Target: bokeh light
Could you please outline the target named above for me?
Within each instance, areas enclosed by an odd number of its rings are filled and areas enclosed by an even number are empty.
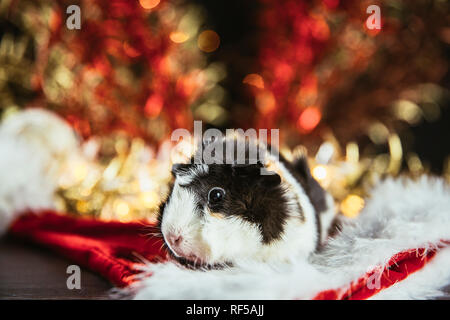
[[[364,200],[360,196],[351,194],[346,197],[342,202],[340,206],[341,211],[346,217],[353,218],[357,216],[363,208],[364,206]]]
[[[160,1],[161,0],[139,0],[140,5],[145,9],[152,9],[159,5]]]
[[[327,177],[327,170],[325,166],[323,165],[318,165],[314,167],[312,171],[313,177],[319,181],[325,180]]]
[[[243,83],[248,84],[260,89],[264,89],[264,81],[262,77],[258,74],[249,74],[243,79]]]
[[[203,51],[208,53],[213,52],[218,49],[218,48],[220,44],[220,38],[218,34],[215,31],[211,30],[207,30],[202,32],[201,32],[199,36],[198,35],[198,40],[197,42],[199,49]]]
[[[145,110],[146,115],[152,118],[158,116],[163,108],[163,100],[161,96],[157,94],[154,94],[148,98],[144,108]]]
[[[298,125],[301,130],[308,132],[314,129],[319,123],[321,119],[321,114],[320,110],[316,107],[308,107],[303,111],[298,119]]]
[[[189,39],[189,35],[181,31],[175,31],[171,33],[169,37],[175,43],[181,43],[185,42]]]

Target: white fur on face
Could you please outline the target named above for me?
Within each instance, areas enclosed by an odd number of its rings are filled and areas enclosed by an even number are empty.
[[[203,222],[201,216],[196,207],[196,198],[194,193],[187,188],[181,187],[177,178],[172,191],[171,198],[164,210],[161,226],[161,230],[167,244],[173,253],[177,255],[186,257],[190,255],[194,254],[199,258],[203,260],[208,254],[208,247],[204,245],[201,239],[201,231]],[[169,234],[175,234],[182,237],[183,239],[178,248],[173,248],[168,240]]]
[[[214,215],[209,215],[205,217],[206,222],[202,231],[203,239],[210,245],[210,256],[211,262],[217,263],[232,262],[244,258],[255,258],[261,250],[262,244],[262,237],[260,231],[256,225],[247,221],[237,216],[228,216],[221,218]]]
[[[204,164],[199,165],[199,164],[189,169],[189,171],[188,172],[177,176],[177,180],[180,186],[181,185],[186,185],[192,182],[193,179],[197,176],[207,174],[209,169],[208,165]]]
[[[206,207],[202,212],[198,210],[195,193],[188,188],[181,187],[177,177],[174,186],[171,198],[164,210],[161,227],[162,233],[169,247],[176,255],[191,259],[193,256],[200,261],[204,263],[222,263],[234,261],[236,257],[241,257],[254,255],[261,246],[261,235],[257,226],[238,217],[234,216],[223,216],[219,217],[215,215]],[[174,233],[181,236],[183,240],[177,248],[172,247],[167,240],[170,233]],[[181,179],[184,183],[185,178]]]

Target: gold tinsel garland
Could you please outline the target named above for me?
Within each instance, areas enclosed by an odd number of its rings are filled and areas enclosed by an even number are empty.
[[[170,169],[175,156],[171,154],[172,146],[169,141],[164,142],[157,153],[138,138],[128,138],[122,134],[100,139],[94,138],[82,144],[85,155],[91,153],[91,160],[85,160],[78,163],[67,163],[65,174],[61,175],[59,183],[58,201],[60,210],[74,212],[84,216],[93,216],[101,219],[127,221],[145,218],[155,220],[159,202],[165,197],[171,177]],[[333,196],[341,213],[350,218],[357,216],[364,205],[364,198],[370,194],[371,187],[383,177],[399,175],[404,158],[399,137],[395,133],[388,137],[389,152],[376,155],[360,157],[358,144],[349,142],[344,151],[331,141],[324,142],[315,155],[308,157],[312,174]],[[413,178],[429,172],[416,154],[408,154],[406,158],[407,168],[401,173]],[[292,150],[285,147],[280,150],[288,160],[295,151],[303,145]],[[450,182],[450,159],[447,159],[444,176]]]

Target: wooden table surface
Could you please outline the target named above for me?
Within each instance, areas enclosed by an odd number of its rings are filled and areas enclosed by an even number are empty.
[[[74,263],[50,251],[28,243],[22,243],[15,239],[3,238],[0,241],[0,299],[108,299],[109,295],[109,291],[112,287],[108,281],[89,271],[81,268],[81,289],[77,289],[69,290],[66,284],[67,278],[71,275],[66,273],[67,267]]]

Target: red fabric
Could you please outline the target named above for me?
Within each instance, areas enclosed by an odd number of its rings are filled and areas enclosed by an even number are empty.
[[[163,260],[167,257],[166,251],[161,248],[163,239],[147,235],[154,226],[141,223],[104,222],[93,219],[75,217],[68,215],[63,215],[50,211],[45,211],[38,214],[31,213],[23,216],[12,225],[10,232],[13,235],[50,248],[78,264],[88,268],[107,278],[114,284],[121,287],[127,286],[134,281],[134,276],[139,272],[137,267],[141,264],[138,257],[141,256],[150,261]]]
[[[45,211],[38,214],[31,213],[24,215],[13,224],[10,231],[13,235],[53,249],[77,263],[90,269],[109,279],[114,284],[121,287],[129,285],[135,280],[135,275],[139,273],[139,267],[143,263],[138,261],[139,256],[153,262],[167,259],[167,252],[161,248],[163,239],[148,235],[154,226],[142,223],[135,223],[107,222],[58,214],[51,211]],[[403,280],[411,274],[425,266],[436,255],[436,250],[422,248],[401,252],[392,257],[383,271],[378,274],[376,270],[367,273],[347,287],[322,291],[313,298],[316,300],[359,300],[368,298],[399,281]],[[379,287],[371,289],[367,284],[369,279],[373,279],[379,276]],[[444,244],[449,245],[449,241]]]
[[[314,297],[314,300],[364,300],[369,298],[384,289],[389,287],[398,282],[403,280],[413,273],[421,269],[436,255],[437,250],[443,246],[438,246],[438,249],[428,249],[422,248],[401,252],[393,256],[384,268],[380,270],[372,270],[354,282],[349,287],[342,289],[333,289],[322,291]],[[374,279],[378,279],[378,284],[374,286]],[[450,242],[444,242],[446,246]]]

